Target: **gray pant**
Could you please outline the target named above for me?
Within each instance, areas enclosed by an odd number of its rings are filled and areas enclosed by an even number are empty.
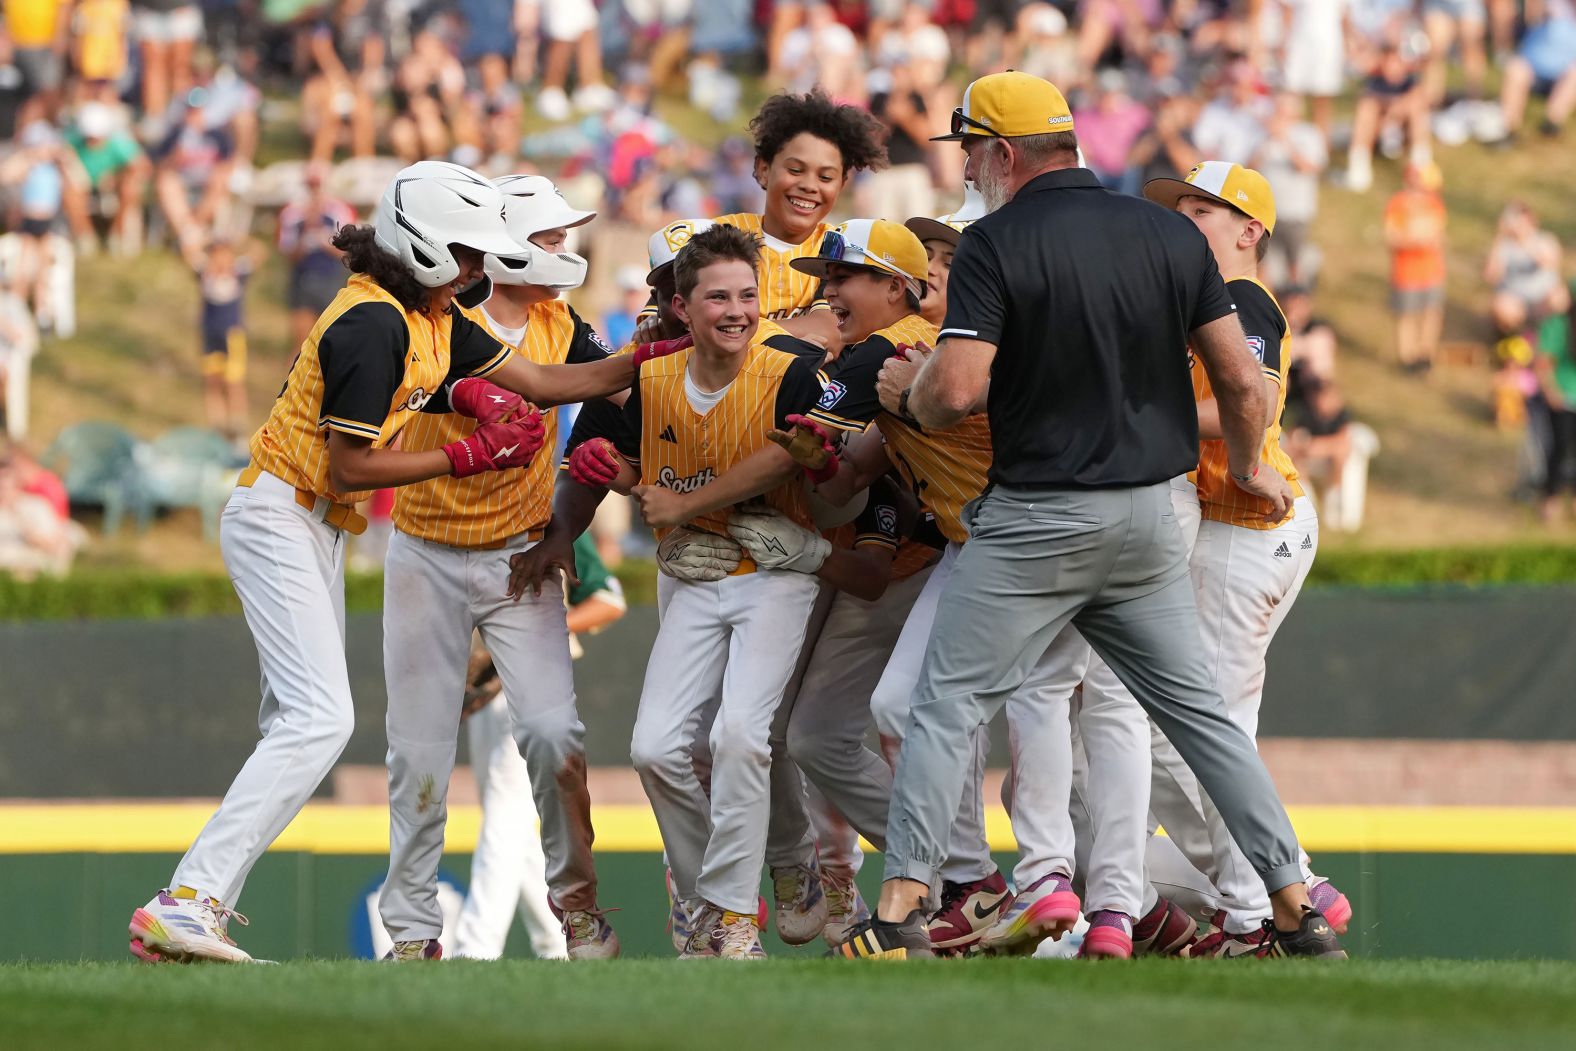
[[[937,875],[971,756],[956,746],[1001,709],[1063,627],[1072,622],[1173,743],[1215,803],[1230,833],[1271,892],[1302,880],[1296,837],[1249,735],[1230,719],[1203,663],[1195,603],[1183,543],[1171,505],[1168,482],[1132,490],[990,490],[968,510],[970,535],[940,603],[898,764],[888,828],[885,878],[923,881],[936,893]]]

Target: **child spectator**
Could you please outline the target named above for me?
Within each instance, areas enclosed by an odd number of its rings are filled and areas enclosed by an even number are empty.
[[[1511,201],[1503,210],[1485,268],[1484,279],[1493,288],[1492,315],[1501,336],[1512,336],[1536,327],[1544,318],[1563,311],[1568,303],[1562,276],[1562,250],[1557,237],[1541,228],[1535,214],[1523,202]]]
[[[80,106],[74,126],[67,130],[65,136],[85,173],[88,187],[86,207],[91,217],[107,223],[109,247],[113,254],[131,256],[141,253],[143,237],[143,199],[152,165],[132,135],[121,128],[116,111],[108,103],[89,101]],[[88,250],[96,249],[96,239],[89,230]]]
[[[1407,166],[1402,188],[1388,201],[1384,215],[1385,237],[1391,253],[1390,281],[1392,310],[1396,318],[1396,350],[1402,370],[1415,373],[1426,372],[1431,366],[1440,341],[1444,309],[1446,208],[1440,192],[1440,169],[1431,164]]]
[[[1553,522],[1561,493],[1567,497],[1567,516],[1576,513],[1576,506],[1570,502],[1576,491],[1576,344],[1576,308],[1548,317],[1540,328],[1535,368],[1548,412],[1549,427],[1542,513],[1545,522]]]
[[[243,311],[245,290],[257,262],[251,253],[238,254],[233,245],[226,240],[215,240],[203,254],[191,260],[198,278],[202,300],[201,323],[205,418],[207,425],[233,442],[242,440],[247,422],[245,381],[247,348]]]
[[[20,149],[0,167],[0,181],[17,188],[19,220],[15,228],[22,242],[17,279],[31,297],[35,319],[40,329],[46,332],[52,330],[55,305],[51,297],[51,271],[54,261],[52,239],[56,224],[65,213],[67,194],[80,194],[80,183],[84,181],[74,155],[64,147],[53,127],[39,119],[25,127],[19,141]]]
[[[287,205],[280,211],[277,244],[290,265],[287,301],[290,313],[290,336],[292,354],[302,344],[315,321],[344,286],[347,274],[340,262],[341,252],[331,244],[339,227],[355,223],[355,211],[349,204],[328,194],[325,187],[328,170],[325,164],[310,162],[304,172],[304,196]]]
[[[1418,57],[1410,46],[1391,38],[1384,41],[1374,70],[1365,78],[1354,114],[1346,180],[1348,188],[1356,192],[1366,192],[1372,187],[1372,155],[1377,145],[1382,146],[1387,155],[1401,156],[1403,141],[1410,144],[1410,160],[1419,165],[1431,160],[1429,109],[1421,80]]]

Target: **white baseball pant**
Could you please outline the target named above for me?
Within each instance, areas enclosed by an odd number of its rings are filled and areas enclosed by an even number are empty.
[[[390,797],[390,871],[379,903],[385,924],[395,941],[438,937],[443,925],[435,897],[437,867],[441,858],[448,783],[455,759],[459,719],[473,630],[478,630],[494,661],[508,701],[514,737],[526,762],[541,823],[547,882],[554,902],[563,910],[592,909],[596,903],[596,881],[591,851],[592,834],[583,745],[584,729],[577,715],[563,595],[554,587],[515,601],[506,594],[509,558],[534,546],[524,535],[494,550],[461,549],[418,539],[396,531],[390,541],[385,570],[384,651],[388,698],[387,730]]]
[[[344,533],[322,522],[323,500],[314,511],[297,505],[295,487],[266,472],[251,486],[234,489],[221,517],[221,552],[258,650],[261,677],[260,742],[242,767],[219,806],[177,866],[171,884],[234,906],[253,865],[302,808],[342,753],[354,728],[354,714],[344,647]]]
[[[674,581],[651,654],[633,733],[631,754],[657,819],[678,892],[686,900],[702,899],[727,911],[754,914],[766,849],[771,787],[771,741],[773,722],[793,675],[819,589],[817,578],[795,572],[759,571],[708,583]],[[712,759],[711,798],[708,802],[695,772],[692,743],[710,697],[721,697],[709,740]]]
[[[1214,682],[1232,718],[1252,736],[1256,736],[1269,644],[1291,608],[1312,565],[1318,542],[1318,518],[1309,497],[1297,499],[1292,519],[1275,529],[1257,530],[1211,521],[1201,522],[1190,560],[1199,614],[1201,640]],[[1262,883],[1229,835],[1213,805],[1168,741],[1156,732],[1153,742],[1154,768],[1152,810],[1177,847],[1211,879],[1225,905],[1227,930],[1236,934],[1255,930],[1272,911]],[[1312,877],[1304,856],[1304,878]]]
[[[870,710],[889,762],[894,766],[907,728],[910,705],[923,662],[940,596],[963,545],[949,543],[916,597],[870,701]],[[941,877],[946,882],[965,883],[983,879],[995,871],[984,826],[983,781],[989,742],[987,728],[982,725],[974,731],[972,776],[966,782],[948,844],[948,857],[941,867]]]
[[[490,960],[502,957],[512,919],[518,912],[536,957],[550,959],[568,958],[560,923],[549,909],[545,875],[546,862],[539,835],[534,834],[539,820],[533,799],[528,769],[514,738],[505,697],[501,695],[466,720],[471,763],[481,800],[482,822],[472,861],[470,884],[454,933],[454,957]]]

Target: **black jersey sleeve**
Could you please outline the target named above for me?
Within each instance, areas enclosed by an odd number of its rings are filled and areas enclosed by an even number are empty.
[[[823,373],[823,391],[815,407],[807,415],[826,426],[847,431],[864,431],[882,410],[877,392],[877,382],[882,366],[895,354],[895,346],[886,336],[874,335],[844,351]]]
[[[511,348],[497,340],[482,326],[477,324],[455,308],[451,308],[452,322],[450,341],[450,366],[448,382],[468,376],[487,376],[507,362],[514,352]]]
[[[780,381],[774,410],[775,424],[778,428],[787,428],[786,417],[790,415],[803,414],[809,407],[814,406],[822,391],[819,375],[818,362],[806,356],[800,356],[790,365]]]
[[[641,459],[642,403],[639,380],[630,389],[629,395],[614,426],[614,433],[606,436],[611,440],[619,453],[632,464],[638,465]]]
[[[895,552],[901,540],[899,522],[899,490],[887,477],[881,477],[869,487],[866,505],[855,520],[856,532],[854,542],[855,547],[873,546],[882,547]]]
[[[325,329],[316,348],[324,383],[319,422],[331,429],[376,440],[379,436],[404,375],[406,353],[409,348],[409,330],[399,308],[387,302],[363,302],[349,308]]]
[[[1278,382],[1282,382],[1282,348],[1287,329],[1285,319],[1269,293],[1256,283],[1248,280],[1237,280],[1229,283],[1229,291],[1236,303],[1238,316],[1249,346],[1259,361],[1266,375]]]
[[[603,337],[571,308],[570,314],[574,327],[565,362],[572,364],[592,363],[603,359],[611,355],[611,349]]]

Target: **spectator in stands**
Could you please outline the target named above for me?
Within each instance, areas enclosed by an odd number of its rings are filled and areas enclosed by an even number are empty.
[[[166,126],[162,118],[171,106],[171,100],[181,98],[191,87],[193,52],[204,28],[200,6],[190,0],[132,0],[137,38],[140,42],[142,107],[145,118],[145,140],[158,137]]]
[[[186,94],[180,123],[167,134],[156,151],[155,192],[170,234],[185,255],[198,250],[228,221],[231,201],[230,178],[234,163],[233,143],[224,131],[208,127],[204,111],[208,93],[197,87]]]
[[[568,119],[572,109],[566,89],[572,62],[578,86],[574,95],[574,107],[586,112],[602,112],[613,104],[616,95],[604,82],[601,47],[598,35],[598,13],[593,0],[542,0],[540,18],[543,34],[548,42],[541,89],[537,97],[537,110],[543,117],[556,122]]]
[[[729,136],[719,147],[712,182],[712,190],[718,201],[716,214],[759,213],[764,205],[764,193],[754,176],[754,151],[750,142],[739,136]]]
[[[1401,157],[1404,145],[1409,148],[1411,163],[1424,164],[1431,160],[1430,113],[1421,78],[1419,58],[1411,46],[1394,39],[1384,41],[1373,70],[1365,79],[1354,113],[1346,180],[1349,189],[1365,193],[1372,185],[1372,155],[1377,144],[1388,156]]]
[[[835,102],[859,105],[865,101],[864,58],[858,39],[848,27],[839,22],[833,4],[819,0],[812,0],[806,7],[804,24],[788,33],[782,43],[782,86],[791,93],[804,93],[819,85]]]
[[[20,472],[11,452],[0,453],[0,570],[22,579],[31,579],[39,574],[62,575],[69,569],[74,550],[72,533],[47,499],[24,491]]]
[[[1430,370],[1441,339],[1445,299],[1446,257],[1446,207],[1440,190],[1441,180],[1438,167],[1431,163],[1407,165],[1403,186],[1387,203],[1384,215],[1385,235],[1391,258],[1390,277],[1391,308],[1396,320],[1395,340],[1397,356],[1402,370],[1420,374]]]
[[[1286,91],[1311,99],[1313,119],[1327,144],[1332,129],[1335,98],[1341,94],[1345,86],[1347,14],[1351,0],[1277,0],[1284,15],[1283,47],[1280,60]],[[1277,201],[1281,193],[1276,185]]]
[[[236,170],[249,173],[256,156],[259,136],[259,111],[262,101],[261,92],[241,75],[232,64],[218,62],[213,52],[203,49],[197,52],[192,63],[194,87],[204,92],[203,116],[207,128],[223,133],[232,143]]]
[[[1079,64],[1077,46],[1070,33],[1066,14],[1047,3],[1037,2],[1026,5],[1020,17],[1022,51],[1017,68],[1050,81],[1068,92],[1082,82],[1084,71]]]
[[[385,86],[385,40],[389,26],[382,0],[341,0],[325,9],[308,37],[308,52],[313,66],[301,91],[303,130],[311,142],[310,157],[316,161],[332,161],[338,146],[346,139],[352,157],[372,157],[376,143],[376,99]]]
[[[1079,0],[1080,27],[1079,56],[1084,68],[1095,68],[1110,49],[1118,45],[1125,52],[1142,54],[1146,51],[1153,31],[1159,27],[1164,13],[1161,0]]]
[[[1193,142],[1207,158],[1248,165],[1265,134],[1265,123],[1272,107],[1266,96],[1257,70],[1246,60],[1237,60],[1228,67],[1222,84],[1211,101],[1204,106],[1192,133]]]
[[[1087,165],[1107,188],[1133,194],[1138,190],[1137,171],[1130,158],[1133,148],[1152,120],[1149,110],[1129,94],[1127,77],[1120,69],[1109,67],[1098,73],[1092,104],[1074,109],[1074,123]],[[912,215],[931,214],[926,211],[914,211]]]
[[[481,149],[486,167],[495,168],[502,172],[512,172],[519,154],[523,104],[518,86],[510,79],[508,62],[503,55],[489,53],[480,57],[477,68],[478,86],[470,93],[469,104],[481,120]]]
[[[1540,129],[1545,136],[1555,135],[1576,106],[1576,0],[1543,0],[1541,19],[1537,18],[1533,5],[1529,3],[1527,11],[1529,26],[1516,55],[1506,63],[1502,79],[1501,108],[1507,136],[1514,136],[1522,126],[1529,96],[1535,91],[1547,95],[1545,118]]]
[[[1274,189],[1277,211],[1275,235],[1270,242],[1268,260],[1273,285],[1283,283],[1311,284],[1315,275],[1314,247],[1310,240],[1311,226],[1318,213],[1320,180],[1328,164],[1327,143],[1317,127],[1303,120],[1301,98],[1288,92],[1277,95],[1264,138],[1256,151],[1252,166],[1261,172]]]
[[[1339,490],[1344,470],[1351,453],[1350,415],[1335,380],[1320,380],[1309,383],[1305,388],[1305,410],[1286,436],[1285,447],[1300,472],[1310,479],[1319,481],[1323,490]]]
[[[200,322],[205,419],[208,426],[233,442],[240,443],[247,425],[246,386],[247,342],[243,311],[246,288],[258,261],[251,250],[238,251],[230,241],[219,239],[189,259],[199,281],[202,304]]]
[[[287,300],[290,313],[290,336],[292,353],[301,346],[316,319],[325,310],[346,282],[346,272],[340,261],[341,253],[331,242],[339,227],[355,223],[355,211],[349,204],[330,195],[325,185],[329,169],[326,164],[311,162],[304,171],[304,194],[280,211],[277,244],[290,266]]]
[[[1438,107],[1444,102],[1446,95],[1447,64],[1454,46],[1459,49],[1467,97],[1473,99],[1482,98],[1487,62],[1486,46],[1487,14],[1484,0],[1426,0],[1423,4],[1423,23],[1429,45],[1429,57],[1426,71],[1425,88],[1430,105]]]
[[[465,101],[466,80],[464,68],[436,27],[430,22],[415,34],[410,51],[400,62],[395,74],[393,95],[396,113],[389,127],[389,138],[395,154],[407,164],[425,158],[445,157],[455,144],[479,148],[480,134],[470,106]]]
[[[1140,186],[1155,178],[1182,178],[1204,158],[1193,141],[1193,132],[1200,110],[1198,99],[1185,90],[1179,81],[1173,79],[1156,85],[1158,96],[1153,123],[1135,143],[1127,163],[1136,173],[1136,182]]]
[[[1307,405],[1306,388],[1316,382],[1334,380],[1336,375],[1337,336],[1330,323],[1314,313],[1312,293],[1305,285],[1285,285],[1278,289],[1278,298],[1286,317],[1293,342],[1294,354],[1288,369],[1287,413],[1294,421]]]
[[[51,272],[55,263],[54,234],[67,209],[66,200],[69,194],[79,198],[86,181],[72,151],[65,147],[55,129],[41,118],[25,126],[19,140],[20,149],[0,164],[0,183],[17,188],[19,218],[14,227],[22,242],[16,279],[31,298],[36,324],[45,332],[52,330],[55,307],[51,294]],[[79,215],[86,214],[78,203],[71,211]]]
[[[1524,202],[1512,201],[1503,209],[1485,268],[1484,279],[1494,290],[1491,308],[1492,316],[1501,336],[1521,334],[1536,327],[1544,318],[1566,309],[1568,298],[1562,275],[1562,250],[1557,237],[1541,228],[1536,216]]]
[[[70,38],[71,0],[8,0],[4,5],[5,30],[10,43],[12,61],[22,75],[22,87],[29,99],[19,120],[23,124],[35,119],[53,119],[58,108],[64,73],[64,63]]]
[[[69,523],[70,510],[68,492],[62,479],[52,471],[38,463],[28,448],[20,442],[13,441],[9,450],[10,456],[23,492],[45,500],[63,523]]]
[[[887,129],[888,168],[865,174],[860,187],[859,213],[898,220],[910,216],[934,215],[935,195],[932,175],[928,162],[931,136],[941,133],[932,128],[932,117],[925,97],[916,84],[912,67],[904,55],[898,55],[892,66],[871,73],[870,111]]]
[[[75,73],[83,82],[81,97],[111,104],[118,94],[117,87],[126,75],[129,58],[129,33],[131,21],[129,0],[77,0],[73,13],[72,59]]]
[[[1548,317],[1540,327],[1535,368],[1543,398],[1547,408],[1548,432],[1542,515],[1546,522],[1554,521],[1561,493],[1567,497],[1567,516],[1576,515],[1576,505],[1571,502],[1576,493],[1576,306]]]
[[[39,337],[36,325],[24,299],[7,283],[0,286],[0,413],[4,420],[4,432],[12,442],[22,441],[27,435],[29,426],[30,371],[31,362],[38,349]]]
[[[120,256],[133,256],[141,252],[143,237],[143,200],[152,166],[133,136],[123,128],[120,117],[111,105],[98,101],[88,101],[79,108],[74,126],[68,128],[65,138],[74,151],[87,179],[87,209],[92,218],[107,224],[109,251]],[[89,249],[96,247],[96,239],[90,232]]]

